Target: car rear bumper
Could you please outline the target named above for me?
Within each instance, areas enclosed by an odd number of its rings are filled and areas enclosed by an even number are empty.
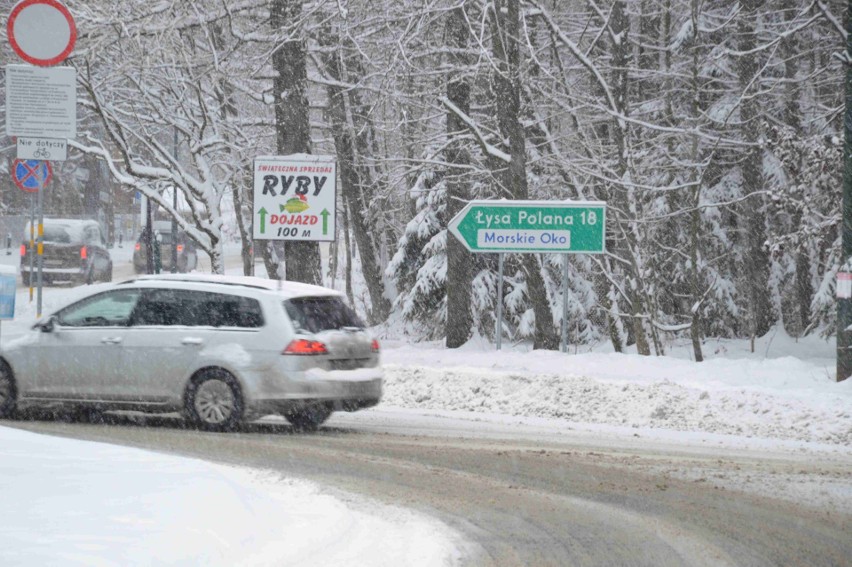
[[[331,371],[314,368],[301,372],[297,378],[284,380],[279,377],[267,377],[260,386],[248,396],[247,405],[250,410],[262,413],[281,413],[292,407],[313,402],[330,402],[336,410],[352,411],[377,404],[383,395],[383,372],[380,367],[341,371]]]
[[[42,267],[42,276],[49,276],[51,280],[71,280],[85,277],[86,273],[85,268],[62,268]],[[21,266],[20,273],[28,275],[31,273],[28,265],[26,266]],[[37,276],[38,272],[37,266],[35,266],[32,272],[33,276]]]

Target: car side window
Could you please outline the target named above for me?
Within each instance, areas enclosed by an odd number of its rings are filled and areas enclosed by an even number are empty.
[[[264,320],[259,302],[251,298],[221,294],[207,294],[213,296],[208,314],[211,318],[209,324],[217,326],[248,328],[257,328],[263,326]]]
[[[116,326],[127,326],[131,315],[140,297],[140,289],[127,289],[108,292],[84,299],[63,309],[56,314],[57,320],[60,325],[69,327]]]
[[[160,326],[194,326],[202,303],[197,293],[183,290],[155,289],[146,291],[136,310],[133,314],[131,324],[135,326],[155,325]]]
[[[251,298],[199,291],[158,289],[147,291],[132,317],[132,325],[200,326],[257,328],[263,325],[263,317],[259,302]]]

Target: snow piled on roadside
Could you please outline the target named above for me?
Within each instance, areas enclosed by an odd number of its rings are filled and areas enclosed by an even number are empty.
[[[353,499],[347,501],[325,494],[312,483],[283,478],[277,475],[118,446],[53,437],[0,427],[0,486],[4,487],[0,525],[0,563],[5,567],[45,565],[224,565],[298,565],[427,566],[455,564],[460,558],[455,535],[442,523],[406,510]]]
[[[774,348],[780,354],[799,351],[811,353],[810,360],[789,356],[767,357],[768,348],[761,357],[736,351],[741,345],[732,342],[719,351],[725,355],[699,364],[676,356],[646,357],[633,354],[591,353],[568,355],[551,351],[488,351],[471,344],[456,351],[428,345],[396,345],[386,341],[384,355],[386,374],[385,404],[405,408],[464,411],[530,417],[554,418],[573,423],[586,423],[638,428],[654,428],[852,446],[852,380],[836,384],[826,364],[828,346],[812,341],[809,345],[776,338]]]

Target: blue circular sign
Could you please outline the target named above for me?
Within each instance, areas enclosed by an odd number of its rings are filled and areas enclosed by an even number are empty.
[[[50,165],[47,161],[35,160],[16,160],[13,169],[13,179],[16,185],[24,191],[33,193],[38,191],[40,187],[45,187],[51,179],[52,175],[52,171]]]

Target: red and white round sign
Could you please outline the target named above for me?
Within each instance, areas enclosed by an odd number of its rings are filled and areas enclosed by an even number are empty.
[[[21,0],[13,8],[8,19],[7,30],[10,45],[19,56],[29,63],[40,66],[50,66],[62,62],[73,50],[77,36],[77,30],[72,16],[66,7],[57,0]]]

